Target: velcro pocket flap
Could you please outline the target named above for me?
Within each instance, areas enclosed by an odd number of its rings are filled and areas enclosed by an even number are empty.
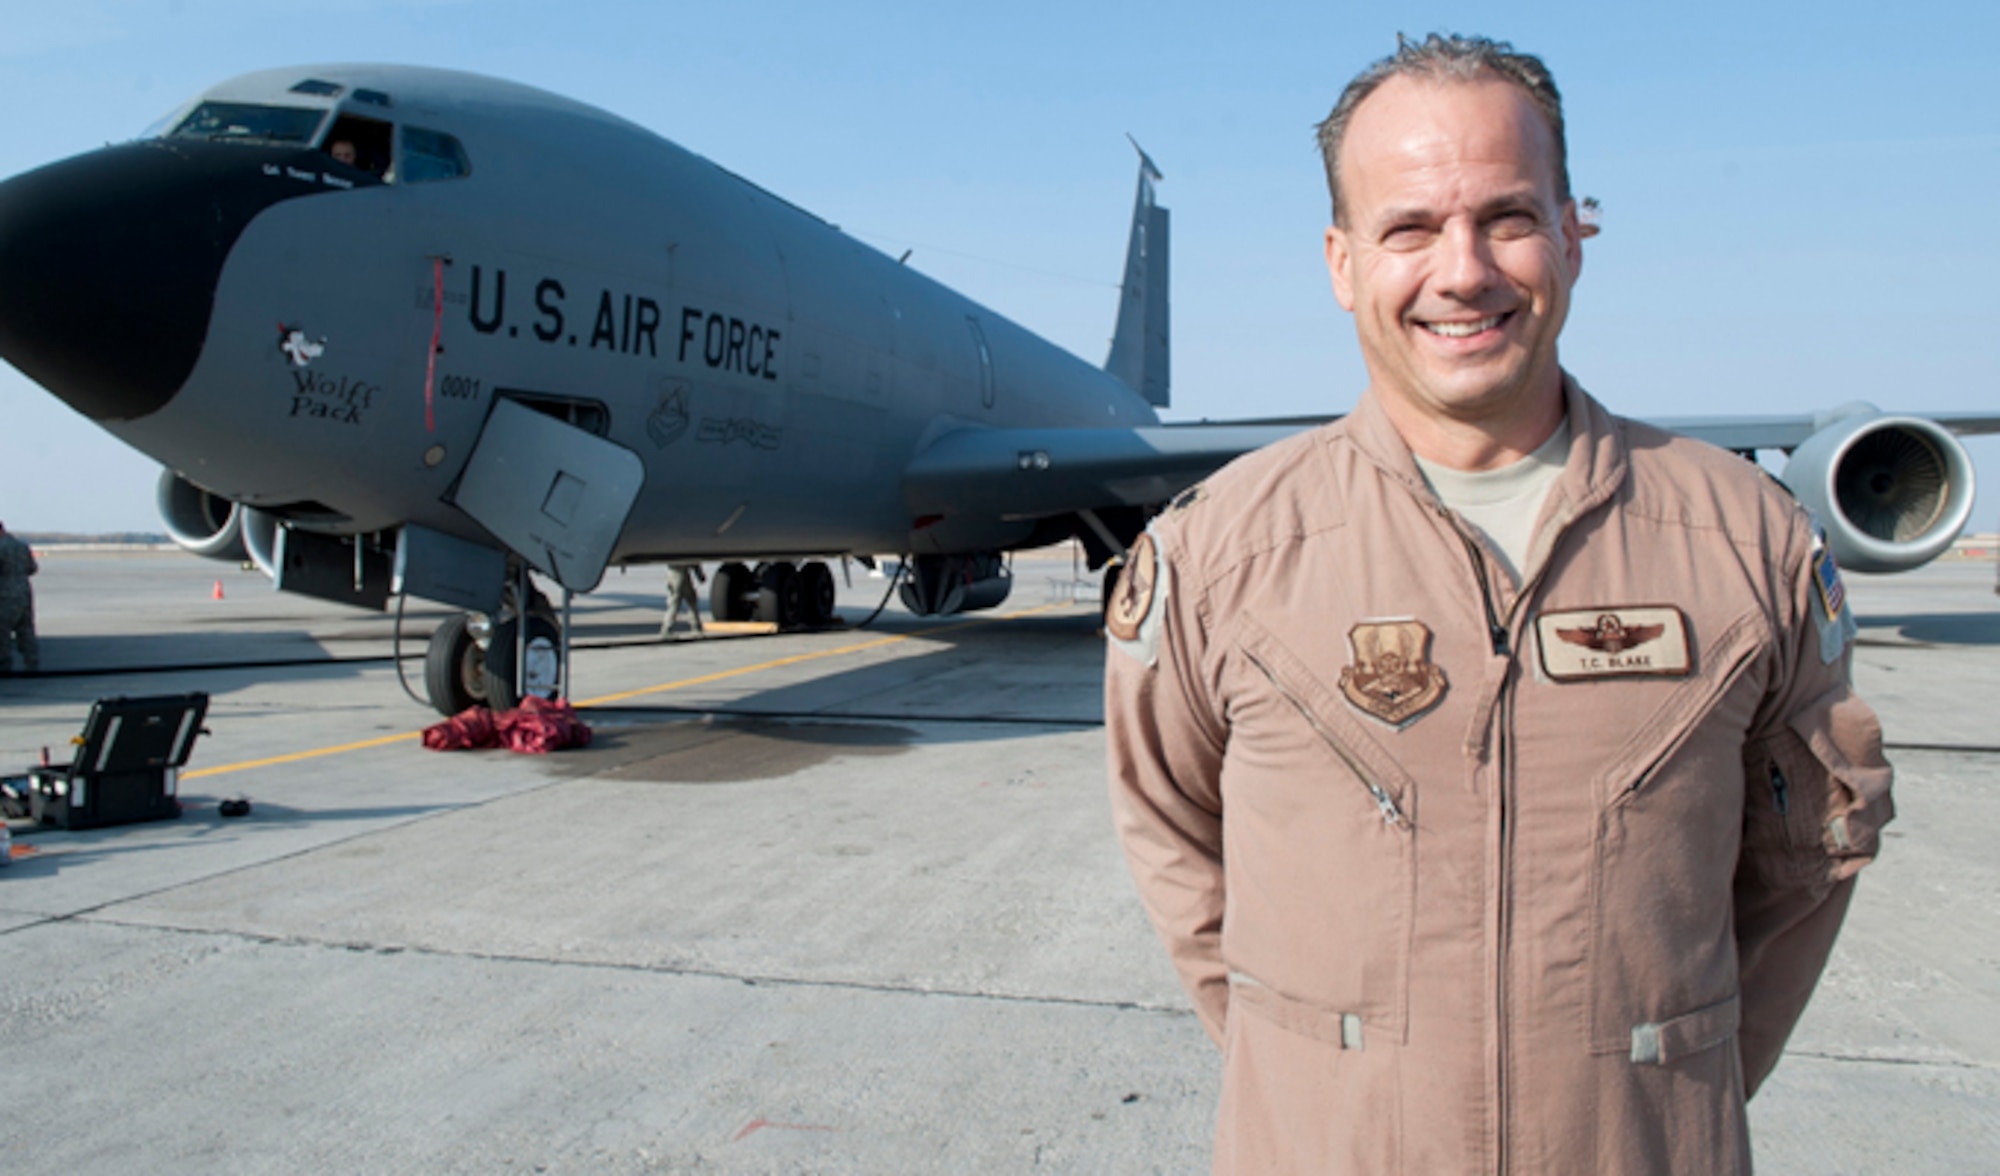
[[[1678,1060],[1704,1051],[1735,1037],[1740,1025],[1740,996],[1732,995],[1728,999],[1665,1021],[1639,1024],[1632,1028],[1630,1059],[1635,1064],[1669,1065]]]
[[[1329,1009],[1319,1004],[1279,992],[1239,972],[1231,972],[1230,977],[1232,1010],[1239,1008],[1254,1011],[1273,1023],[1294,1033],[1348,1050],[1364,1049],[1364,1022],[1360,1014]]]

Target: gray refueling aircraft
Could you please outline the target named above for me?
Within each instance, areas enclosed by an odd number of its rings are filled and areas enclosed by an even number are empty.
[[[832,556],[904,552],[903,603],[919,615],[992,608],[1009,593],[1008,551],[1077,536],[1095,569],[1125,549],[1164,502],[1229,459],[1324,419],[1163,426],[1168,396],[1168,220],[1143,151],[1116,330],[1105,366],[1096,368],[713,163],[613,115],[531,88],[462,73],[408,67],[329,65],[258,72],[221,84],[178,108],[137,141],[95,150],[0,183],[0,357],[163,466],[158,503],[173,538],[200,555],[257,561],[283,589],[380,610],[398,593],[462,608],[432,635],[425,680],[440,711],[547,687],[562,618],[531,585],[531,567],[570,592],[590,592],[611,564],[717,562],[710,604],[717,617],[807,625],[832,619]],[[1936,558],[1965,526],[1973,500],[1972,466],[1953,433],[2000,429],[2000,417],[1887,415],[1856,404],[1823,415],[1657,422],[1737,450],[1786,449],[1785,482],[1819,514],[1839,561],[1856,570],[1901,571]]]

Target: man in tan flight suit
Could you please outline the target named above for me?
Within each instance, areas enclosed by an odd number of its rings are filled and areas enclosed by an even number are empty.
[[[1108,613],[1107,723],[1114,816],[1143,900],[1224,1060],[1216,1171],[1327,1173],[1736,1173],[1750,1168],[1744,1101],[1771,1071],[1822,970],[1860,870],[1892,810],[1876,718],[1849,690],[1848,645],[1854,631],[1836,572],[1806,513],[1752,462],[1609,414],[1558,366],[1557,342],[1582,257],[1577,207],[1569,192],[1559,94],[1540,61],[1481,38],[1410,42],[1353,81],[1320,131],[1335,209],[1324,243],[1336,297],[1354,317],[1370,385],[1350,416],[1237,461],[1169,506],[1136,545]]]

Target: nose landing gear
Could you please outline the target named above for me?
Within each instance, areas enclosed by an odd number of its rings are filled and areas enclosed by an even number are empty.
[[[501,711],[517,706],[523,696],[530,693],[553,699],[562,692],[561,624],[547,598],[530,588],[524,658],[516,657],[522,647],[517,589],[510,583],[497,619],[482,613],[464,613],[447,618],[431,635],[425,657],[425,686],[431,706],[448,716],[477,705]]]

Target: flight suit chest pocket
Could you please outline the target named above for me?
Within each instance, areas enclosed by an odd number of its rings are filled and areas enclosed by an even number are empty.
[[[1740,850],[1745,799],[1741,749],[1761,695],[1759,664],[1765,630],[1756,617],[1746,615],[1703,646],[1692,673],[1653,694],[1645,711],[1635,708],[1628,737],[1604,759],[1594,781],[1598,807],[1591,880],[1589,1038],[1593,1053],[1629,1052],[1636,1025],[1661,1024],[1724,1000],[1736,989],[1737,972],[1730,918],[1734,877]]]
[[[1342,1018],[1356,1018],[1384,1040],[1403,1041],[1407,1030],[1407,990],[1414,903],[1417,793],[1409,776],[1368,736],[1321,676],[1249,616],[1238,616],[1227,633],[1230,662],[1224,675],[1230,736],[1222,773],[1224,856],[1228,872],[1223,951],[1233,969],[1282,997],[1293,1010],[1324,1010],[1330,1022],[1308,1036],[1340,1041]]]

